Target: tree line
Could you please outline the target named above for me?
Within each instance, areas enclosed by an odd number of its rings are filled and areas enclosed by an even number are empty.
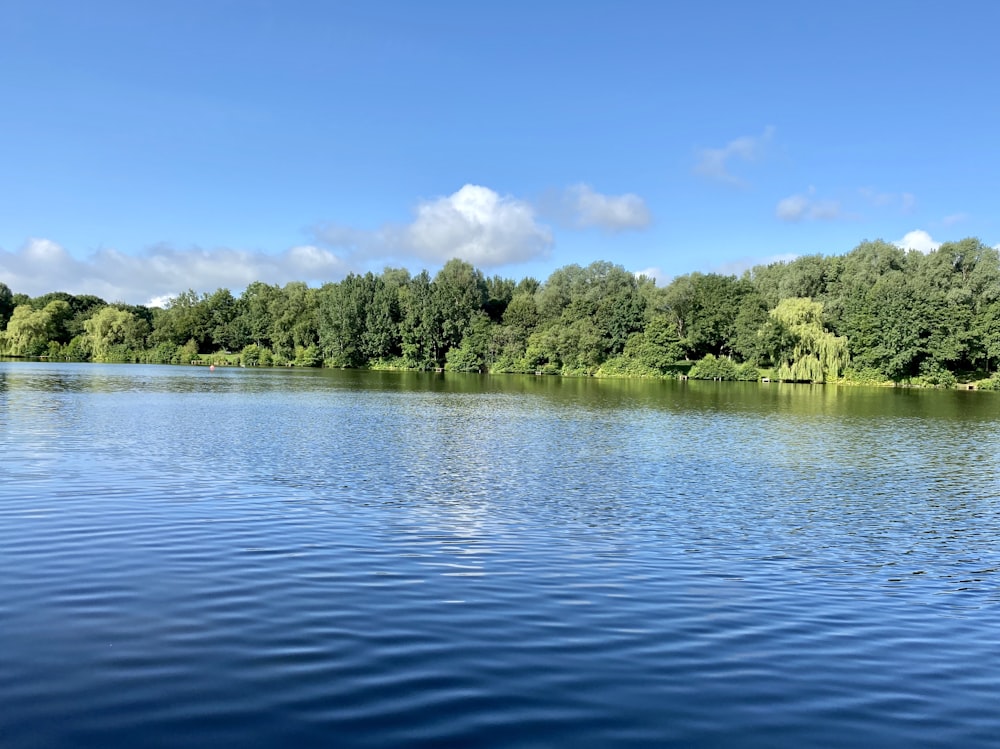
[[[236,297],[227,288],[199,295],[192,289],[175,297],[165,309],[106,302],[95,296],[54,292],[30,299],[0,283],[0,355],[75,360],[187,363],[209,354],[248,366],[274,365],[389,368],[614,376],[688,376],[715,379],[757,379],[763,371],[775,379],[810,382],[839,380],[949,385],[959,380],[994,382],[1000,355],[1000,252],[972,238],[945,244],[927,255],[880,241],[866,241],[842,256],[813,255],[752,268],[741,275],[689,273],[662,287],[607,261],[561,267],[544,280],[489,277],[464,260],[450,260],[435,276],[389,267],[381,273],[354,274],[316,288],[297,281],[280,286],[255,281]]]

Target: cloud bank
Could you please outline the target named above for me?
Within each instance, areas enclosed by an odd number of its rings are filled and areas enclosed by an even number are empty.
[[[223,248],[208,250],[198,248],[179,250],[164,246],[156,246],[136,255],[128,255],[113,249],[102,249],[81,260],[73,257],[60,245],[48,239],[36,238],[30,240],[16,252],[0,251],[0,279],[15,292],[35,296],[54,291],[63,291],[74,294],[94,294],[110,302],[120,301],[139,304],[160,302],[189,288],[204,291],[222,287],[237,291],[256,280],[282,285],[292,280],[320,281],[344,274],[348,269],[344,261],[329,250],[309,245],[297,246],[277,254]]]
[[[441,264],[452,258],[460,258],[484,269],[547,258],[554,243],[552,228],[537,220],[533,204],[479,185],[466,184],[453,194],[417,202],[410,223],[390,224],[371,230],[331,223],[314,228],[312,243],[295,246],[277,254],[228,248],[181,250],[159,244],[134,255],[103,248],[80,260],[51,239],[34,238],[15,252],[0,251],[0,279],[15,292],[34,296],[53,291],[97,295],[110,302],[119,301],[143,304],[160,303],[189,288],[202,292],[225,287],[237,293],[254,281],[283,285],[291,280],[318,283],[338,280],[348,273],[388,263]],[[636,194],[605,195],[582,183],[561,192],[570,229],[598,228],[610,232],[645,228],[651,221],[646,203]]]
[[[407,224],[387,224],[376,230],[366,231],[335,223],[324,224],[315,229],[316,241],[348,253],[349,257],[365,261],[413,258],[438,263],[457,257],[480,267],[489,268],[547,258],[555,240],[551,228],[537,219],[535,206],[527,201],[510,196],[503,196],[487,187],[467,183],[453,194],[419,202],[415,208],[413,220]],[[600,193],[587,184],[578,184],[559,192],[550,194],[542,201],[541,212],[563,227],[577,230],[595,228],[612,233],[646,228],[651,222],[651,214],[644,200],[636,194],[608,195]]]

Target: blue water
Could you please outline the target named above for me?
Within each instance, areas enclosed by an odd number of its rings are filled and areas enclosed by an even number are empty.
[[[0,747],[297,747],[997,746],[1000,733],[1000,396],[985,393],[396,373],[222,369],[0,362]]]

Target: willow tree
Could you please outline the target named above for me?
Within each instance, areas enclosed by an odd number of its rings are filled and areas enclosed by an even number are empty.
[[[0,353],[18,357],[44,355],[51,341],[56,341],[61,323],[70,316],[70,307],[64,300],[55,300],[47,304],[44,308],[36,310],[29,304],[18,305],[14,309],[5,331],[0,338]]]
[[[769,314],[770,318],[765,333],[774,344],[772,355],[778,379],[789,381],[824,382],[837,378],[848,362],[849,357],[846,337],[838,337],[825,329],[822,317],[823,305],[808,298],[789,298],[781,301]]]
[[[127,358],[125,349],[130,340],[135,338],[134,331],[137,324],[137,318],[131,312],[106,305],[83,323],[92,356],[95,361],[113,361]]]

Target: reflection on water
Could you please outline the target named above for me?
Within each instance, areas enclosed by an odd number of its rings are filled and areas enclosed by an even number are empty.
[[[4,439],[0,507],[0,746],[309,746],[990,745],[1000,731],[994,704],[1000,670],[998,460],[999,397],[986,393],[401,373],[0,363],[0,432]]]

